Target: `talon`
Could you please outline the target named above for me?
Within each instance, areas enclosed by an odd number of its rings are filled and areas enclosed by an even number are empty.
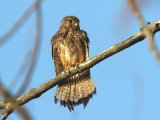
[[[69,65],[69,66],[66,67],[63,72],[67,72],[71,73],[70,69],[74,67],[74,66]]]
[[[69,69],[65,72],[67,72],[71,73],[70,69]]]

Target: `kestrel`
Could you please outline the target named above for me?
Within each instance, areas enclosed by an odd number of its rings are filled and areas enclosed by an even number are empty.
[[[59,29],[56,34],[52,37],[51,41],[52,49],[52,57],[54,61],[55,71],[56,71],[56,75],[58,75],[67,70],[76,66],[77,66],[83,62],[85,62],[89,57],[89,40],[85,31],[81,30],[80,29],[79,24],[79,20],[77,17],[73,16],[67,16],[62,19],[60,28]],[[74,107],[81,104],[83,104],[84,108],[95,93],[96,95],[96,88],[91,78],[89,69],[88,69],[83,72],[77,74],[64,80],[58,84],[58,86],[54,96],[55,102],[56,104],[59,100],[61,104],[62,105],[66,107],[67,106],[70,111],[74,111]]]

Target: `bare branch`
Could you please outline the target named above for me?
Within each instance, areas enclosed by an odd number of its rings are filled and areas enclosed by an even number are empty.
[[[57,76],[53,79],[52,79],[47,82],[42,84],[35,88],[31,89],[30,90],[30,91],[18,98],[16,100],[20,106],[21,106],[29,102],[30,101],[39,97],[44,93],[55,86],[60,82],[65,79],[78,73],[90,68],[107,58],[129,47],[141,41],[146,37],[143,31],[141,31],[139,32],[133,36],[111,47],[92,58],[83,63],[79,65],[79,67],[72,68],[68,71],[64,72],[61,74]],[[148,25],[147,28],[155,34],[156,32],[160,31],[160,19],[152,24]],[[6,103],[3,101],[1,101],[0,104],[0,108],[3,108],[5,106],[6,109]],[[9,108],[11,112],[12,111],[15,109]]]
[[[156,45],[154,41],[154,36],[152,32],[152,31],[149,30],[146,26],[145,21],[137,5],[135,0],[128,0],[129,5],[131,9],[135,15],[140,24],[145,35],[147,36],[149,45],[152,52],[156,59],[159,64],[160,64],[160,52],[158,50]]]
[[[24,76],[24,80],[17,93],[17,96],[23,93],[31,81],[31,78],[35,68],[38,58],[40,49],[41,39],[42,22],[40,21],[42,20],[40,8],[41,6],[41,1],[43,0],[35,0],[38,2],[35,2],[34,7],[36,9],[34,9],[36,13],[36,32],[34,44],[33,48],[26,53],[28,54],[26,54],[23,62],[16,74],[14,78],[11,82],[9,86],[9,89],[12,88],[13,91],[13,89],[18,82],[22,76]]]
[[[21,72],[20,70],[24,70],[24,65],[25,67],[27,63],[29,67],[28,66],[27,72],[25,77],[24,82],[20,88],[18,94],[20,94],[24,92],[26,87],[27,87],[31,80],[32,75],[34,71],[38,58],[41,41],[41,30],[42,28],[41,19],[42,21],[40,8],[41,2],[43,0],[36,0],[34,4],[21,16],[20,20],[18,20],[15,24],[11,29],[11,30],[6,33],[0,40],[0,45],[6,42],[11,36],[12,35],[18,30],[18,26],[19,28],[34,10],[35,10],[36,14],[36,27],[35,44],[32,50],[27,53],[26,58],[28,55],[28,53],[31,53],[28,60],[27,58],[19,69],[18,74]],[[27,113],[24,109],[20,108],[20,106],[16,99],[10,96],[8,92],[4,89],[2,85],[0,83],[0,91],[3,96],[4,96],[5,100],[1,102],[0,106],[2,116],[2,120],[4,120],[15,110],[26,120],[31,120],[30,116]],[[31,62],[29,64],[28,61],[30,59]],[[13,83],[15,82],[17,81],[13,81]],[[5,103],[5,107],[4,105]],[[23,72],[25,71],[22,71]]]
[[[27,19],[28,17],[29,19],[29,16],[33,13],[35,9],[35,5],[39,3],[38,2],[42,1],[40,0],[36,0],[23,14],[22,16],[21,14],[21,16],[9,30],[3,35],[2,36],[1,38],[0,36],[0,46],[7,42],[9,39],[10,37],[11,39],[12,35],[14,35],[18,29],[22,26]]]
[[[4,109],[3,108],[1,112],[2,116],[2,120],[5,120],[13,111],[12,112],[13,109],[17,111],[21,117],[25,120],[31,120],[31,118],[28,113],[27,113],[25,109],[21,108],[20,107],[20,106],[16,100],[17,99],[12,98],[8,91],[5,90],[0,80],[0,92],[5,99],[5,103],[6,105]]]
[[[28,51],[27,52],[27,53],[24,58],[23,62],[20,67],[16,74],[15,75],[13,79],[9,85],[8,90],[9,88],[9,92],[12,88],[12,92],[13,90],[18,83],[21,77],[23,77],[26,73],[29,67],[29,63],[30,61],[29,60],[31,59],[32,51],[30,50]]]
[[[29,63],[29,67],[26,74],[24,81],[22,85],[19,89],[17,93],[17,96],[22,94],[25,90],[29,84],[31,80],[33,73],[35,69],[36,64],[38,59],[40,49],[41,41],[42,31],[41,33],[42,29],[42,21],[41,12],[40,5],[41,7],[41,3],[40,1],[42,0],[35,0],[38,2],[36,2],[37,4],[35,5],[36,15],[36,31],[35,40],[34,47],[31,54],[31,62]]]

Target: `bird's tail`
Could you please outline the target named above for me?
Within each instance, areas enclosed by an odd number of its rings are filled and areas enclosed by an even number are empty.
[[[60,83],[57,88],[56,92],[54,96],[55,100],[55,103],[57,103],[57,101],[60,101],[61,105],[65,106],[65,107],[67,106],[70,111],[74,110],[74,108],[76,105],[83,104],[84,108],[86,106],[90,99],[91,97],[92,99],[93,94],[96,94],[96,88],[90,76],[90,72],[91,71],[87,70],[83,72],[75,75],[69,78],[64,82]]]

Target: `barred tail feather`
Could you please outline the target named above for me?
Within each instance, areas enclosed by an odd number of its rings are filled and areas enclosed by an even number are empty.
[[[56,92],[54,96],[55,100],[55,103],[60,100],[61,105],[66,107],[67,106],[70,111],[74,111],[74,107],[82,103],[85,108],[87,104],[94,94],[96,94],[96,88],[90,76],[89,70],[86,71],[81,73],[73,76],[69,78],[64,82],[59,84],[57,88]]]

